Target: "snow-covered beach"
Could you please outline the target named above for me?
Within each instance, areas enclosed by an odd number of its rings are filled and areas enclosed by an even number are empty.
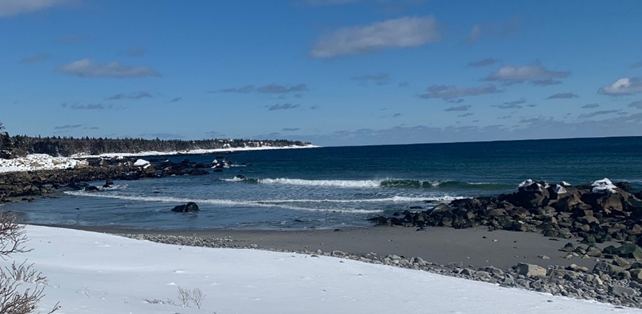
[[[640,309],[622,308],[593,301],[579,300],[444,276],[421,271],[364,263],[332,257],[250,250],[189,247],[154,243],[98,233],[49,227],[27,226],[28,245],[34,251],[12,256],[18,261],[25,259],[49,277],[49,283],[39,309],[44,312],[58,302],[62,307],[57,313],[259,313],[475,313],[642,313]],[[200,310],[192,303],[183,308],[177,296],[178,287],[185,289],[199,289],[205,295]],[[177,304],[153,304],[155,300]],[[0,265],[7,265],[10,261],[0,261]]]

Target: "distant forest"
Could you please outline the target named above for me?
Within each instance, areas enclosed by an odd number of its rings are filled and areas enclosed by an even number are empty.
[[[220,149],[246,147],[269,147],[302,146],[311,144],[307,142],[284,140],[263,140],[229,139],[183,140],[171,140],[132,138],[115,139],[103,138],[49,137],[11,136],[6,132],[2,132],[4,128],[0,122],[0,158],[13,158],[33,153],[48,154],[54,156],[63,156],[67,157],[76,154],[82,154],[99,155],[105,153],[134,153],[148,151],[170,152],[200,149]]]

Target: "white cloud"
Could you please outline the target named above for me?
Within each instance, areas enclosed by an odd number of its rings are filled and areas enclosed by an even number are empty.
[[[113,62],[106,64],[99,64],[90,59],[83,59],[68,64],[64,64],[57,67],[55,71],[84,78],[96,77],[117,78],[137,78],[153,76],[158,77],[162,76],[157,71],[152,68],[143,66],[130,66],[122,64],[118,62]]]
[[[616,96],[637,94],[638,93],[642,93],[642,78],[637,78],[623,78],[619,79],[613,84],[602,87],[599,91],[599,93],[607,95]]]
[[[367,26],[359,26],[342,28],[330,34],[319,39],[315,46],[310,53],[310,56],[314,58],[330,58],[345,55],[353,55],[364,54],[392,48],[403,48],[420,46],[431,42],[435,42],[441,40],[441,35],[439,31],[439,27],[434,17],[430,16],[426,17],[405,17],[397,19],[393,19],[371,24]]]
[[[21,14],[29,13],[50,8],[61,5],[65,5],[70,3],[70,0],[0,0],[0,17],[4,17],[13,16]]]
[[[479,86],[475,87],[461,87],[457,86],[435,85],[430,86],[426,88],[427,93],[419,95],[419,97],[427,99],[435,98],[439,98],[445,100],[472,96],[476,96],[486,94],[497,93],[502,92],[496,88],[495,85],[489,84]]]
[[[533,65],[515,66],[508,65],[503,66],[497,71],[490,74],[483,80],[486,81],[496,81],[501,82],[504,84],[509,84],[522,83],[528,81],[535,85],[545,81],[552,81],[555,79],[565,78],[569,76],[571,72],[563,71],[555,71],[549,70],[544,66],[539,63]]]

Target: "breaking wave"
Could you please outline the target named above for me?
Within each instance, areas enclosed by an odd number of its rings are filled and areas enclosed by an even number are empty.
[[[486,190],[509,189],[515,188],[511,185],[499,183],[477,182],[443,181],[429,181],[406,179],[365,180],[312,180],[300,179],[278,178],[269,178],[263,179],[234,177],[230,179],[221,179],[222,181],[231,182],[240,182],[260,184],[270,184],[327,187],[352,188],[417,188],[426,189],[430,188],[435,189],[463,189]]]

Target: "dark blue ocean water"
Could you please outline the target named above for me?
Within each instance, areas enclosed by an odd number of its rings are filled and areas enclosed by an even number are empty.
[[[628,181],[642,188],[642,137],[616,138],[522,141],[344,147],[244,152],[224,155],[233,162],[251,164],[246,167],[234,167],[204,176],[189,176],[116,182],[115,188],[98,192],[74,192],[58,199],[44,199],[31,203],[7,204],[4,209],[22,212],[25,222],[60,225],[113,226],[146,229],[173,229],[178,230],[223,228],[246,229],[285,229],[334,228],[344,226],[368,226],[367,218],[374,215],[387,214],[417,206],[427,209],[441,202],[460,197],[498,194],[513,191],[519,183],[527,179],[542,180],[556,183],[563,180],[573,184],[586,183],[607,177],[614,181]],[[198,214],[177,214],[170,211],[172,206],[194,200],[202,209]],[[176,162],[188,157],[191,161],[211,163],[216,155],[167,156]],[[243,180],[234,177],[239,174],[246,176]]]

